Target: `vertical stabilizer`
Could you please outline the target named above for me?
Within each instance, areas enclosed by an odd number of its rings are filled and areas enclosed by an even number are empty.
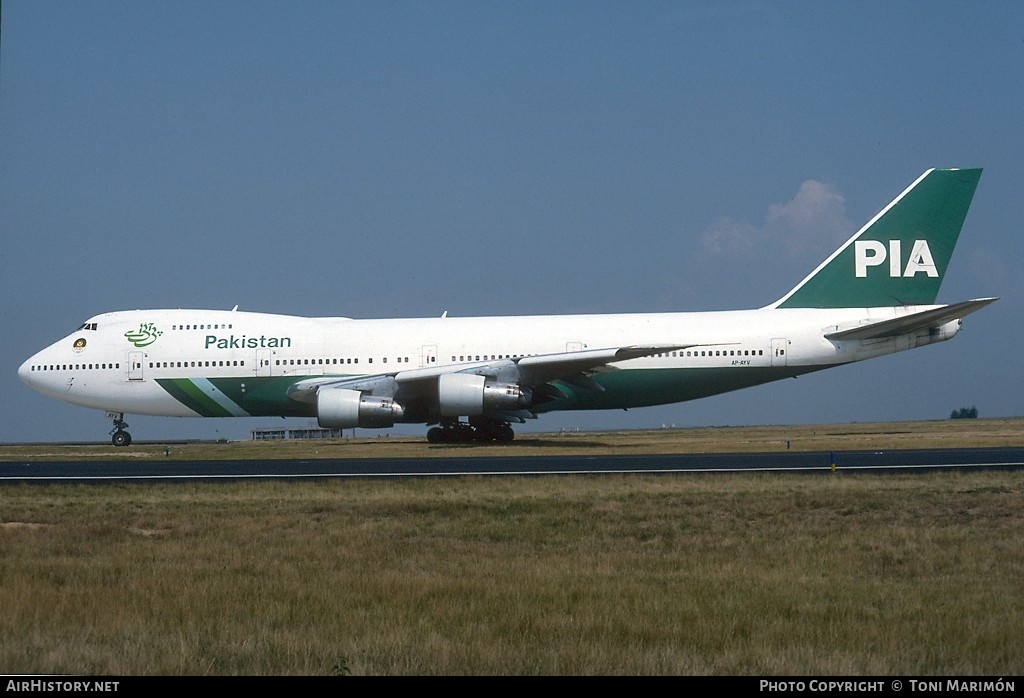
[[[770,307],[779,308],[839,308],[934,304],[981,174],[981,169],[933,169],[927,171],[790,292]]]

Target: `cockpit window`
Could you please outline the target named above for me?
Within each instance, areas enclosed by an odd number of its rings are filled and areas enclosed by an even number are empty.
[[[98,323],[92,322],[86,322],[81,325],[78,329],[78,331],[87,330],[98,330]]]

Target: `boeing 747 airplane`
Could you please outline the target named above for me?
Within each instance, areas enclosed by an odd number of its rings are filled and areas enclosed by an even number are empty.
[[[60,400],[106,411],[113,422],[112,443],[123,447],[131,443],[125,413],[185,417],[315,417],[323,428],[388,428],[399,422],[433,425],[426,433],[430,443],[513,439],[512,425],[555,410],[621,409],[687,401],[943,341],[957,335],[964,317],[998,299],[985,298],[938,306],[935,300],[981,174],[981,169],[932,169],[918,179],[780,300],[760,309],[734,311],[639,314],[393,319],[312,318],[233,311],[175,309],[120,311],[92,316],[75,331],[31,357],[19,369],[19,377],[33,389]]]

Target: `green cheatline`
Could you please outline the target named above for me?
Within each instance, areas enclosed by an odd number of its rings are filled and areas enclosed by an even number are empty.
[[[166,392],[191,410],[205,417],[255,416],[292,416],[297,417],[316,416],[311,405],[290,400],[287,395],[288,388],[297,381],[310,376],[277,376],[279,377],[223,378],[163,378],[155,380]]]
[[[185,378],[177,379],[157,379],[157,383],[172,396],[180,402],[203,417],[222,417],[239,416],[236,411],[228,409],[197,386],[192,380]],[[244,411],[239,408],[236,410],[244,415]]]

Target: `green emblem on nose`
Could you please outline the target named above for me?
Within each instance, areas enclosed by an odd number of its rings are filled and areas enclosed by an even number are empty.
[[[124,334],[126,339],[135,346],[140,348],[148,346],[155,342],[158,337],[164,332],[157,330],[154,323],[140,323],[140,328],[136,331],[129,331]]]

